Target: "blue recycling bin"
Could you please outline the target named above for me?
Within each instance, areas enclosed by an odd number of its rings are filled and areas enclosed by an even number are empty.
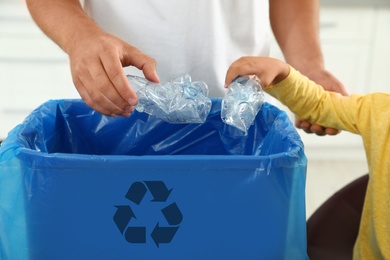
[[[52,100],[45,103],[30,114],[23,123],[13,129],[0,147],[0,258],[37,260],[52,259],[306,259],[305,179],[307,162],[299,135],[285,113],[272,105],[265,103],[247,135],[232,127],[223,123],[220,117],[221,99],[213,99],[213,106],[206,122],[202,124],[170,124],[142,113],[134,112],[130,118],[110,118],[93,111],[82,100]]]

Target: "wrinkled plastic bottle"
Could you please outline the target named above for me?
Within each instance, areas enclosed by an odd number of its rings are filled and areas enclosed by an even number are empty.
[[[244,132],[246,134],[248,130],[253,123],[255,118],[261,107],[264,101],[264,94],[262,89],[259,83],[255,80],[255,76],[244,76],[236,78],[229,86],[228,90],[225,96],[222,100],[221,117],[224,122],[237,128]]]
[[[210,98],[208,96],[208,87],[205,83],[200,81],[192,82],[189,74],[183,74],[164,84],[160,84],[151,82],[142,77],[127,75],[130,84],[134,89],[138,97],[138,104],[134,107],[137,111],[146,113],[161,119],[167,122],[175,124],[198,123],[204,123],[210,111],[212,103]]]

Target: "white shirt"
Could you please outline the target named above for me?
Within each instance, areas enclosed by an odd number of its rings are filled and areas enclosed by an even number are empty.
[[[183,73],[191,75],[193,81],[203,81],[209,86],[209,95],[213,97],[221,97],[225,94],[224,83],[226,72],[231,63],[242,56],[269,56],[271,32],[269,22],[269,9],[268,0],[164,0],[112,0],[108,1],[96,0],[84,0],[84,6],[85,10],[103,30],[116,36],[139,49],[157,61],[157,72],[162,83],[166,82]],[[132,67],[126,69],[126,73],[143,76],[141,72]]]

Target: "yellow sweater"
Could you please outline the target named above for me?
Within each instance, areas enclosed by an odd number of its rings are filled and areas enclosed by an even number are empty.
[[[370,176],[365,199],[359,233],[354,249],[354,259],[390,259],[390,93],[375,93],[364,95],[353,95],[345,97],[337,93],[324,91],[320,86],[311,81],[294,69],[290,67],[290,74],[286,79],[273,86],[268,87],[265,91],[281,101],[293,112],[301,118],[325,126],[347,131],[361,135],[363,140],[368,163]]]

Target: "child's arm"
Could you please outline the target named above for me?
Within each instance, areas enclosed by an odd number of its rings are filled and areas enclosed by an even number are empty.
[[[294,113],[302,119],[328,127],[336,128],[341,130],[345,130],[356,133],[361,133],[356,124],[360,109],[363,107],[363,101],[366,96],[358,96],[344,97],[337,93],[324,91],[322,87],[314,83],[284,62],[275,59],[263,57],[243,57],[232,64],[227,73],[225,84],[227,85],[236,77],[242,75],[255,75],[260,79],[260,83],[265,91],[279,100],[289,108]]]

